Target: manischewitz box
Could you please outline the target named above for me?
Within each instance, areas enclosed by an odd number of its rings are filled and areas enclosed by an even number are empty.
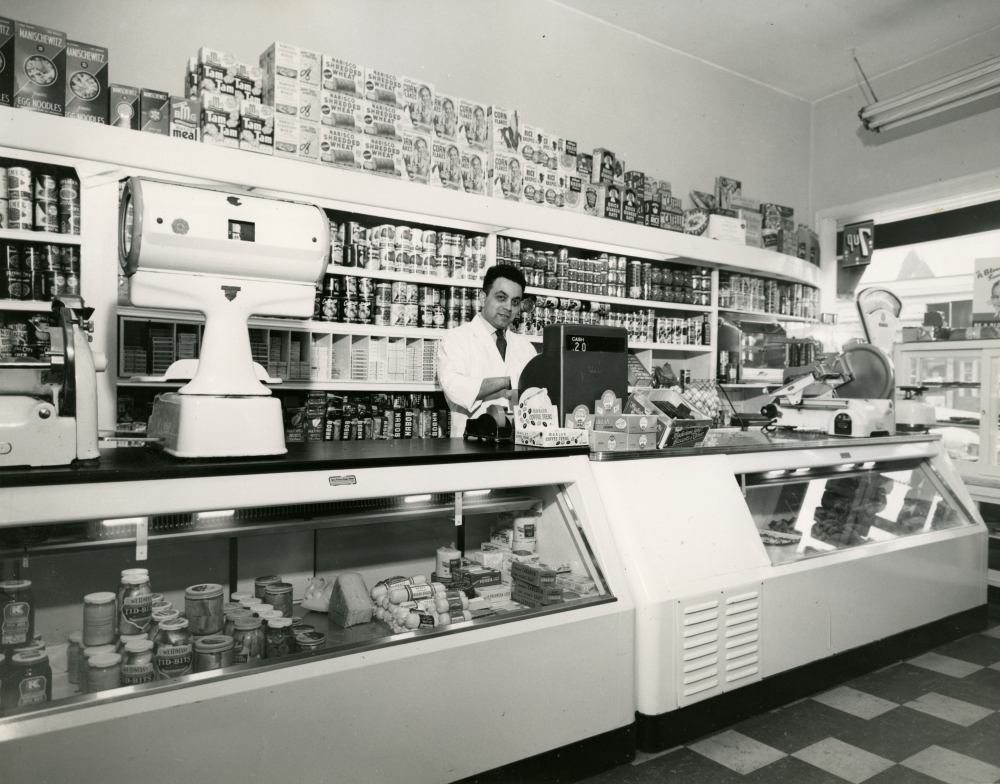
[[[0,17],[0,106],[13,106],[13,95],[14,87],[13,76],[14,54],[14,21]],[[0,217],[0,222],[6,222],[6,216]]]
[[[238,141],[240,149],[271,155],[274,153],[274,108],[249,99],[244,99],[240,104],[239,132]]]
[[[192,98],[170,97],[170,137],[193,141],[199,141],[199,131],[200,109],[198,100]]]
[[[66,75],[65,116],[107,125],[109,108],[108,85],[108,49],[101,47],[73,41],[67,41],[66,54]]]
[[[168,93],[142,88],[140,92],[140,131],[154,133],[162,135],[169,135],[170,109],[169,105],[170,97]]]
[[[4,62],[0,65],[0,96],[11,96],[11,102],[7,105],[60,116],[64,114],[66,91],[65,73],[67,40],[65,33],[21,22],[0,19],[0,53]],[[2,43],[7,36],[4,29],[13,34],[12,42]]]
[[[134,130],[139,130],[140,112],[139,100],[140,92],[138,88],[117,84],[109,84],[109,124],[116,127]]]

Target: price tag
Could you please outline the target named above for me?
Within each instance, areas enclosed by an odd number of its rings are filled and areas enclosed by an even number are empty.
[[[872,220],[846,225],[843,231],[843,256],[842,267],[850,267],[864,265],[870,263],[874,247],[874,222]]]

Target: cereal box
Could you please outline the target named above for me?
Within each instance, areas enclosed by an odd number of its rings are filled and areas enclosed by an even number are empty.
[[[544,130],[537,126],[522,124],[522,140],[520,150],[522,158],[527,162],[541,163],[542,159],[542,154],[539,148],[542,143],[542,138],[544,135]]]
[[[274,154],[274,108],[249,99],[244,99],[240,105],[239,138],[239,148],[269,155]]]
[[[239,105],[235,97],[210,93],[203,93],[200,98],[201,104],[200,129],[201,141],[205,143],[238,148],[239,116]]]
[[[467,149],[482,151],[487,150],[488,136],[488,127],[486,115],[488,105],[461,99],[458,108],[458,138],[460,145]]]
[[[402,151],[401,142],[392,138],[367,135],[362,136],[362,167],[364,171],[390,177],[400,178],[405,170],[405,166],[402,159]]]
[[[545,177],[546,169],[533,161],[524,160],[524,192],[523,201],[534,203],[540,205],[545,203]]]
[[[655,228],[660,228],[660,203],[658,199],[644,199],[642,203],[642,221],[643,225]]]
[[[298,94],[299,98],[298,109],[298,117],[301,122],[308,122],[319,123],[321,119],[321,114],[320,91],[317,87],[300,82],[298,86]]]
[[[185,98],[198,98],[198,59],[196,55],[189,58],[186,68],[185,79]]]
[[[577,142],[558,137],[554,141],[554,149],[558,170],[567,178],[571,176],[578,177],[577,168],[578,162],[577,155],[578,157]]]
[[[703,235],[707,228],[709,215],[708,211],[702,208],[694,208],[684,212],[683,217],[683,232],[686,234]]]
[[[577,154],[577,173],[583,182],[588,183],[593,182],[593,156],[590,154],[579,152]]]
[[[663,211],[661,205],[660,220],[660,228],[662,229],[680,232],[684,232],[684,218],[683,214]]]
[[[644,198],[646,175],[642,172],[633,170],[624,173],[624,183],[625,187],[635,190],[640,199]]]
[[[583,183],[580,177],[573,174],[565,175],[564,188],[564,192],[565,210],[573,212],[585,212],[584,190]]]
[[[600,184],[592,183],[587,179],[581,177],[581,187],[582,203],[580,211],[593,216],[601,216],[601,204],[604,197]]]
[[[596,183],[613,184],[615,180],[616,161],[614,153],[603,148],[598,148],[594,150],[593,157],[592,181]]]
[[[266,82],[278,76],[298,81],[299,75],[299,50],[296,46],[275,42],[261,55],[258,62]]]
[[[547,133],[543,133],[540,140],[538,163],[543,166],[557,172],[558,168],[557,143],[559,138]]]
[[[298,49],[298,79],[301,84],[308,85],[318,89],[321,87],[322,75],[322,59],[320,54],[315,52],[303,49]]]
[[[364,97],[364,68],[354,63],[329,56],[323,55],[321,61],[321,86],[323,90],[350,95],[360,99]]]
[[[426,81],[403,77],[401,81],[405,114],[408,123],[407,130],[428,135],[433,132],[434,122],[434,86]]]
[[[523,194],[523,166],[522,161],[515,151],[507,152],[495,151],[488,154],[488,195],[494,198],[499,198],[514,201],[521,201]]]
[[[204,93],[215,93],[224,95],[235,96],[235,87],[234,74],[230,71],[236,62],[234,56],[202,46],[198,51],[196,80],[197,86],[196,90],[198,96]]]
[[[14,79],[13,75],[14,53],[14,21],[0,17],[0,106],[13,106]],[[7,215],[1,215],[0,222],[6,228]]]
[[[273,79],[265,81],[263,88],[263,103],[273,107],[276,115],[282,115],[297,118],[300,104],[298,80],[282,77],[278,77]]]
[[[401,143],[406,121],[403,109],[390,105],[369,100],[365,100],[363,104],[364,113],[362,130],[367,135],[393,139]]]
[[[199,116],[200,112],[199,101],[193,98],[170,97],[170,137],[194,141],[199,141]]]
[[[765,203],[760,205],[760,211],[763,216],[763,228],[776,230],[781,229],[783,220],[793,220],[794,212],[792,208],[770,203]]]
[[[108,49],[101,47],[73,41],[67,41],[66,54],[66,77],[65,116],[77,118],[101,124],[107,124],[109,104],[108,91]],[[0,28],[4,23],[0,19]]]
[[[458,111],[459,99],[436,92],[435,97],[434,131],[437,138],[445,141],[456,142],[458,131]]]
[[[738,210],[742,209],[749,210],[760,213],[760,201],[740,194],[731,196],[729,206],[730,209]]]
[[[12,95],[12,106],[44,113],[63,116],[66,97],[66,37],[65,33],[22,22],[4,20],[0,25],[13,33],[13,47],[5,47],[8,52],[0,69],[0,95]],[[0,40],[5,37],[0,31]]]
[[[622,195],[622,209],[621,220],[633,223],[642,223],[642,202],[635,189],[626,186],[621,189]]]
[[[371,101],[386,104],[400,108],[404,107],[404,99],[402,83],[398,77],[370,67],[365,67],[365,98]]]
[[[756,247],[763,247],[762,239],[763,217],[761,213],[757,210],[741,208],[737,210],[737,215],[746,225],[746,245]]]
[[[294,117],[284,114],[275,113],[274,120],[274,155],[278,157],[293,158],[298,158],[298,120]]]
[[[618,221],[622,219],[622,204],[623,198],[622,189],[619,185],[600,183],[597,195],[598,216]]]
[[[170,112],[169,103],[170,97],[168,93],[142,88],[140,92],[140,131],[165,135],[169,135],[169,126]]]
[[[541,173],[543,180],[544,205],[550,207],[561,209],[565,207],[565,178],[558,171],[547,167],[543,167]]]
[[[361,134],[355,133],[346,128],[322,126],[320,132],[320,162],[334,167],[361,170],[363,164],[362,149],[363,138]]]
[[[320,95],[320,109],[321,123],[327,126],[340,128],[357,133],[363,132],[366,100],[355,95],[331,91],[323,89]]]
[[[402,135],[402,155],[404,166],[403,178],[415,183],[428,184],[431,170],[430,138],[420,133],[405,131]]]
[[[462,176],[465,191],[470,194],[486,196],[486,178],[487,158],[486,153],[476,150],[462,150],[461,155]]]
[[[731,199],[735,196],[740,196],[742,192],[741,182],[731,178],[719,176],[715,181],[715,192],[716,204],[719,209],[735,209],[731,204]]]
[[[127,85],[109,84],[109,124],[116,127],[134,130],[138,130],[140,113],[139,108],[139,89]]]
[[[431,139],[431,174],[429,184],[455,190],[464,190],[461,167],[461,155],[458,145],[442,139]]]
[[[517,111],[497,106],[487,106],[488,145],[491,150],[498,152],[519,152],[520,145],[522,139]]]
[[[254,66],[235,61],[226,71],[232,74],[235,97],[241,101],[263,101],[263,76],[262,71],[258,66]]]
[[[320,144],[320,127],[319,123],[306,122],[299,119],[298,126],[299,131],[298,138],[298,159],[303,160],[317,162],[319,161]]]
[[[624,186],[624,178],[626,167],[626,163],[624,158],[621,154],[615,155],[614,168],[614,183],[620,186]]]

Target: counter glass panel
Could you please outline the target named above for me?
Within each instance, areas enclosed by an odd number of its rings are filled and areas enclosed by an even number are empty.
[[[826,469],[789,469],[746,476],[746,500],[763,543],[773,565],[781,564],[875,543],[973,524],[973,520],[945,487],[926,461],[846,464]]]

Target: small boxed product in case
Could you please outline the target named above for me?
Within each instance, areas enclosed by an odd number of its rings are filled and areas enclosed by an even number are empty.
[[[109,87],[109,124],[116,127],[134,130],[138,130],[140,118],[139,95],[139,89],[130,86],[111,83]]]
[[[545,427],[528,427],[515,430],[515,442],[524,445],[549,448],[553,447],[587,445],[589,431],[572,428]]]
[[[170,136],[191,141],[199,141],[199,123],[200,119],[199,100],[192,98],[170,97]]]
[[[522,160],[517,153],[494,151],[488,154],[488,193],[489,197],[518,201],[522,201],[524,182]]]
[[[320,96],[320,109],[321,125],[333,127],[357,133],[362,133],[364,129],[366,100],[355,95],[351,94],[322,90]]]
[[[458,107],[458,142],[467,149],[485,152],[488,146],[489,126],[487,120],[487,113],[488,105],[464,99],[460,99]]]
[[[746,223],[739,218],[714,214],[709,216],[706,234],[707,238],[742,244],[746,244]]]
[[[516,110],[491,105],[487,107],[488,145],[490,150],[496,152],[515,153],[519,152],[522,139],[518,113]]]
[[[141,88],[140,93],[140,131],[164,135],[169,135],[170,108],[169,104],[170,98],[169,93]]]
[[[434,98],[435,92],[434,85],[426,81],[403,77],[401,81],[405,116],[408,121],[407,130],[413,132],[429,135],[433,132],[434,118]]]
[[[365,67],[365,96],[368,100],[401,108],[404,106],[404,99],[402,82],[397,76],[369,67]]]
[[[589,432],[589,439],[590,451],[595,452],[621,452],[628,451],[628,436],[625,434],[607,431],[600,431],[594,430]]]
[[[621,414],[623,409],[622,399],[615,396],[611,390],[606,390],[602,395],[600,399],[595,400],[595,406],[594,408],[595,416],[607,416]]]
[[[604,415],[594,417],[593,430],[616,432],[627,434],[634,434],[656,432],[657,422],[655,415],[639,414],[619,414],[610,416]]]
[[[364,98],[364,68],[357,64],[329,56],[324,54],[321,59],[321,79],[320,86],[324,90],[353,96],[358,99]]]
[[[545,565],[538,563],[537,564],[520,562],[512,562],[510,571],[513,580],[522,583],[540,587],[549,586],[554,586],[556,582],[556,572]]]
[[[65,116],[102,124],[108,124],[109,97],[108,92],[108,49],[101,47],[73,41],[66,41],[66,79]],[[2,82],[2,69],[0,69],[0,82]],[[4,102],[0,98],[0,106]]]

